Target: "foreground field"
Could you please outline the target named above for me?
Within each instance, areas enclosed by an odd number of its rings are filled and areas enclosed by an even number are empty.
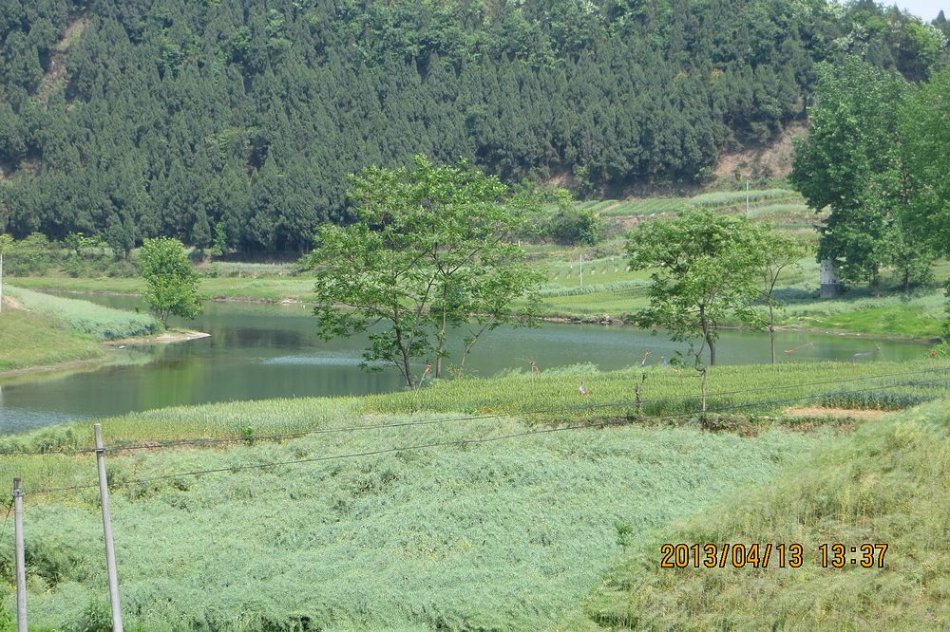
[[[913,465],[945,488],[939,428],[946,427],[945,402],[886,426],[883,435],[850,434],[854,420],[785,419],[781,411],[793,402],[871,408],[898,408],[947,395],[950,365],[936,361],[848,366],[830,363],[721,368],[711,377],[710,424],[727,432],[701,431],[697,412],[697,379],[669,368],[651,368],[644,383],[639,369],[602,374],[583,366],[556,372],[442,382],[422,391],[363,398],[274,400],[158,410],[104,421],[119,567],[128,630],[554,629],[639,625],[629,614],[626,569],[647,569],[652,543],[669,539],[684,520],[719,503],[718,512],[737,517],[701,534],[720,542],[734,525],[752,525],[744,539],[797,541],[798,531],[780,521],[799,514],[804,526],[827,523],[827,540],[869,537],[865,521],[879,501],[898,508],[874,482]],[[38,629],[97,629],[108,617],[90,423],[81,423],[2,438],[0,478],[22,475],[27,495],[27,532],[31,623]],[[791,503],[768,509],[769,493],[736,491],[766,484],[791,465],[780,488],[827,509],[838,522],[825,523]],[[798,493],[795,480],[815,464],[802,464],[826,445],[836,457],[818,461],[836,466],[842,456],[855,459],[854,467],[826,481],[815,473]],[[904,548],[906,573],[922,572],[913,534],[880,531]],[[0,547],[0,573],[11,576],[10,531]],[[637,380],[644,384],[640,416],[631,392]],[[775,592],[787,573],[763,578]],[[580,375],[587,379],[588,397],[576,393]],[[12,612],[12,592],[4,585],[6,613]],[[707,517],[695,525],[721,524]],[[835,480],[841,491],[828,496]]]
[[[950,402],[943,401],[863,426],[853,436],[824,447],[811,458],[785,471],[776,482],[759,489],[749,490],[637,544],[611,572],[587,605],[586,627],[595,623],[614,629],[727,629],[944,630],[950,628],[950,546],[948,542],[947,509],[950,505]],[[704,543],[802,543],[805,553],[802,568],[778,569],[774,558],[770,568],[690,568],[657,572],[657,558],[661,542]],[[850,561],[861,556],[850,553],[850,546],[877,542],[888,545],[883,568],[864,568]],[[819,546],[843,542],[849,548],[842,568],[822,567]]]
[[[815,447],[818,435],[771,431],[754,438],[707,434],[684,428],[648,429],[632,427],[575,430],[502,439],[529,429],[520,419],[505,417],[463,422],[451,417],[432,425],[435,416],[335,417],[340,425],[408,424],[404,427],[311,435],[279,444],[239,445],[226,450],[199,448],[109,454],[116,541],[127,626],[141,630],[462,629],[545,630],[573,613],[621,549],[620,538],[646,538],[671,521],[685,517],[741,485],[767,481],[786,461]],[[29,548],[31,623],[39,629],[89,629],[108,616],[95,489],[83,488],[46,497],[28,493],[27,523]],[[92,455],[68,457],[78,481],[95,481]],[[250,464],[317,459],[273,468],[240,470]],[[0,560],[5,577],[10,573],[10,548],[5,541]],[[202,469],[223,470],[199,477],[176,473]],[[358,458],[331,457],[382,450],[390,452]],[[398,448],[433,443],[444,445],[418,450]],[[472,439],[486,443],[450,445],[444,443]],[[9,592],[4,602],[9,613],[13,607]]]

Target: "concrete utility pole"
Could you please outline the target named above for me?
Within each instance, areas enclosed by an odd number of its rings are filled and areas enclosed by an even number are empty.
[[[23,497],[20,478],[14,478],[13,485],[13,492],[15,520],[16,590],[17,624],[17,632],[27,632],[26,582],[25,563],[25,553],[23,529]]]
[[[123,632],[123,627],[118,584],[117,572],[111,523],[111,515],[105,463],[105,451],[102,436],[101,424],[96,423],[94,427],[95,437],[95,449],[97,460],[101,503],[103,522],[103,530],[106,553],[109,589],[113,632]]]

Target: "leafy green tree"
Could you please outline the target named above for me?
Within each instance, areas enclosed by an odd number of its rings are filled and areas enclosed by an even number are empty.
[[[950,67],[933,76],[931,81],[907,98],[900,113],[901,153],[911,183],[912,193],[904,219],[917,243],[928,243],[943,256],[950,256],[950,157]]]
[[[190,262],[180,241],[173,238],[145,239],[139,254],[139,267],[146,284],[144,299],[152,312],[166,327],[169,316],[174,315],[189,319],[197,317],[202,311],[198,289],[199,278]]]
[[[575,206],[569,192],[563,189],[559,189],[555,193],[557,208],[548,219],[545,232],[557,243],[564,245],[576,245],[580,244],[595,245],[603,238],[605,227],[604,222],[598,214],[590,209],[580,209]]]
[[[808,138],[797,144],[791,181],[815,210],[831,209],[820,228],[818,258],[836,260],[843,280],[850,282],[866,281],[876,290],[879,286],[882,267],[896,264],[907,286],[930,266],[930,250],[923,248],[894,247],[910,241],[900,216],[908,201],[907,171],[901,159],[897,110],[909,87],[900,76],[876,69],[856,59],[850,59],[843,67],[823,66],[819,69],[818,104],[809,111],[811,126]]]
[[[489,177],[465,163],[454,166],[436,166],[423,157],[416,157],[412,169],[367,168],[354,179],[352,195],[357,223],[344,227],[324,224],[317,232],[315,249],[305,261],[316,270],[317,315],[320,335],[326,339],[369,331],[370,347],[364,352],[365,366],[380,361],[396,366],[411,389],[419,385],[411,364],[418,359],[426,359],[435,366],[435,376],[441,375],[443,358],[448,356],[449,337],[462,328],[466,354],[482,334],[504,323],[519,324],[531,318],[535,300],[532,290],[541,277],[527,267],[522,250],[507,241],[519,222],[519,214],[504,204],[508,190],[497,178]]]
[[[763,282],[762,297],[767,307],[768,313],[768,327],[770,342],[770,359],[772,364],[776,362],[775,347],[775,309],[782,307],[783,303],[775,297],[775,291],[778,280],[782,272],[795,265],[805,254],[805,248],[792,238],[772,231],[771,227],[757,228],[759,232],[758,245],[762,252],[761,273]]]
[[[761,318],[751,305],[761,297],[760,279],[765,260],[759,231],[745,218],[720,216],[708,211],[686,211],[674,221],[642,224],[628,235],[627,250],[633,270],[652,270],[648,307],[635,315],[636,322],[643,327],[660,327],[668,329],[673,340],[684,341],[699,338],[702,343],[695,353],[696,363],[700,364],[704,348],[708,346],[710,366],[716,364],[716,344],[719,328],[725,321],[735,321],[754,326],[760,325]]]

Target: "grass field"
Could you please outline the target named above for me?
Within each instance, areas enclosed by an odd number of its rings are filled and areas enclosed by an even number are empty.
[[[101,347],[90,335],[78,335],[68,327],[50,318],[12,308],[8,303],[0,314],[0,372],[37,366],[97,358],[103,354]]]
[[[644,629],[937,630],[950,628],[950,549],[947,538],[947,509],[950,505],[950,407],[945,400],[862,427],[852,436],[823,447],[814,457],[791,468],[769,486],[743,492],[649,539],[636,543],[588,601],[586,621],[577,620],[576,628]],[[659,548],[661,543],[801,543],[805,553],[801,568],[778,569],[774,556],[768,568],[686,568],[657,572]],[[860,557],[848,551],[843,568],[821,567],[820,544],[845,543],[847,547],[869,543],[888,544],[883,567],[864,568],[849,561]]]
[[[372,458],[340,460],[117,486],[111,503],[127,629],[329,630],[486,629],[538,630],[549,628],[574,611],[620,551],[618,528],[628,537],[642,537],[723,497],[738,485],[765,482],[789,459],[815,445],[818,436],[776,431],[749,440],[733,435],[708,436],[688,429],[645,430],[633,428],[565,432],[473,446],[396,452]],[[38,628],[94,629],[89,625],[106,618],[105,583],[101,567],[101,525],[91,489],[69,498],[36,504],[29,499],[31,623]],[[524,429],[516,419],[495,419],[489,424],[309,437],[278,445],[147,453],[110,459],[113,481],[204,468],[228,468],[265,461],[281,461],[474,436],[484,438]],[[9,571],[8,546],[4,546],[4,571]],[[87,474],[94,472],[93,460],[85,457]]]
[[[642,418],[637,422],[631,387],[643,374],[638,370],[599,373],[586,366],[551,372],[443,382],[421,391],[357,398],[272,400],[156,410],[102,421],[108,447],[131,446],[107,454],[126,625],[131,630],[279,630],[572,629],[597,621],[621,624],[613,581],[628,565],[625,551],[669,537],[671,527],[751,486],[763,485],[822,446],[849,440],[852,422],[782,421],[781,410],[792,402],[820,403],[851,393],[851,406],[897,408],[946,395],[950,366],[943,360],[912,364],[841,366],[832,363],[720,368],[710,379],[712,422],[733,431],[703,432],[696,421],[698,379],[659,367],[649,373],[642,392]],[[2,437],[0,479],[21,475],[26,489],[31,623],[39,629],[93,629],[108,618],[93,454],[87,451],[91,438],[90,422]],[[10,531],[0,534],[0,574],[11,576]],[[6,612],[12,612],[12,596],[6,583],[0,589]],[[579,374],[585,378],[590,395],[581,398],[576,389]],[[862,448],[842,448],[841,454],[865,454]]]
[[[17,299],[25,309],[60,322],[72,330],[86,334],[100,340],[107,340],[151,334],[159,330],[159,322],[151,315],[114,309],[98,305],[87,301],[65,298],[21,288],[9,286],[5,289],[9,295]]]
[[[441,381],[422,390],[356,398],[299,398],[160,409],[111,419],[103,423],[113,447],[181,441],[218,441],[228,444],[242,444],[249,436],[259,440],[279,441],[314,432],[334,435],[355,424],[387,425],[387,417],[420,414],[444,415],[444,420],[430,425],[491,425],[495,416],[517,416],[525,426],[540,429],[576,424],[597,424],[634,421],[650,425],[698,426],[702,387],[695,371],[661,367],[602,372],[591,366],[581,365],[536,374],[514,372],[491,379],[467,378]],[[950,390],[950,363],[945,357],[911,362],[840,363],[822,362],[760,366],[722,366],[710,371],[707,386],[711,424],[753,433],[782,424],[781,411],[794,404],[827,405],[868,409],[895,410],[942,397]],[[72,456],[57,454],[61,464],[51,468],[46,456],[36,460],[24,452],[70,452],[88,448],[92,422],[77,422],[0,437],[0,480],[12,477],[14,471],[30,471],[33,488],[72,486],[84,481],[72,467]],[[641,401],[638,411],[634,387],[641,383]],[[581,397],[577,386],[582,379],[589,395]]]

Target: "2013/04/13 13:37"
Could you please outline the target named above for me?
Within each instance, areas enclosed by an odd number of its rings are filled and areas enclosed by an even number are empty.
[[[765,568],[772,567],[793,569],[802,567],[805,562],[805,547],[799,543],[786,544],[760,543],[745,544],[741,543],[705,544],[665,543],[660,546],[660,569],[709,568]],[[867,543],[851,546],[840,543],[818,545],[817,563],[823,568],[843,568],[849,565],[864,568],[883,568],[888,545],[884,543]]]

